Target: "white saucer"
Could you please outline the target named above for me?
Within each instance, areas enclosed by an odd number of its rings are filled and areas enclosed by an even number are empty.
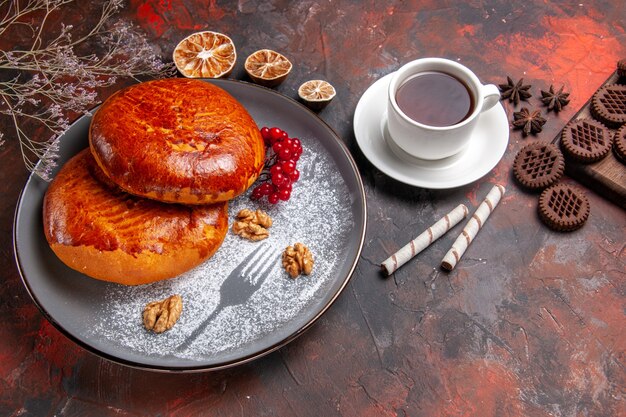
[[[472,134],[470,145],[458,154],[444,159],[432,161],[416,158],[406,153],[389,140],[386,126],[387,98],[387,88],[392,74],[387,74],[369,87],[358,102],[354,117],[354,133],[361,150],[371,163],[388,176],[409,185],[432,189],[448,189],[468,184],[486,175],[501,159],[507,147],[509,136],[509,125],[506,113],[500,103],[479,116],[479,120]]]

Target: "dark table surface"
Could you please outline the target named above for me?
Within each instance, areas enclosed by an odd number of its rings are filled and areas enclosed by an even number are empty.
[[[334,84],[338,97],[318,115],[333,127],[352,152],[364,181],[368,207],[368,228],[362,255],[348,287],[325,315],[301,337],[279,350],[251,363],[222,371],[194,374],[159,374],[127,367],[99,358],[74,344],[43,318],[22,284],[14,260],[12,238],[14,208],[27,176],[6,119],[1,119],[6,143],[0,151],[0,270],[0,416],[164,415],[325,416],[626,416],[626,286],[625,211],[586,188],[592,212],[584,228],[572,233],[554,233],[542,225],[536,213],[537,195],[522,191],[510,175],[513,157],[528,140],[514,130],[502,161],[484,178],[458,189],[437,191],[410,187],[383,175],[364,157],[355,141],[351,119],[360,96],[373,82],[417,57],[438,56],[456,60],[472,68],[484,83],[502,83],[508,74],[532,84],[531,106],[538,106],[539,90],[554,84],[571,92],[571,103],[559,114],[550,113],[539,140],[551,140],[614,70],[617,60],[626,57],[626,9],[622,0],[578,2],[510,1],[455,2],[423,1],[250,1],[226,2],[132,0],[115,18],[135,23],[168,60],[177,41],[194,31],[208,29],[230,34],[239,51],[233,79],[244,79],[243,60],[256,49],[270,48],[287,55],[295,67],[278,91],[293,98],[301,82],[318,77]],[[506,195],[456,269],[446,274],[437,266],[457,234],[447,235],[388,279],[380,278],[379,263],[460,202],[475,208],[495,182],[507,186]],[[100,6],[87,1],[64,7],[55,21],[86,25],[92,24]],[[101,100],[128,81],[121,80],[100,95]],[[510,119],[514,108],[508,101],[504,105]]]

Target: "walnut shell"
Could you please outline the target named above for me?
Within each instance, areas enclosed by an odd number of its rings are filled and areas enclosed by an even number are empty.
[[[311,251],[302,243],[297,243],[293,246],[288,246],[283,253],[282,258],[282,265],[292,278],[295,278],[302,274],[306,275],[310,275],[312,271],[314,263]]]
[[[182,296],[175,294],[163,300],[151,302],[146,305],[143,312],[143,322],[144,326],[147,330],[151,330],[157,333],[161,333],[172,328],[179,318],[182,311]]]
[[[233,233],[249,240],[256,241],[263,240],[269,236],[269,231],[266,229],[272,226],[272,220],[270,216],[262,210],[258,209],[254,211],[247,209],[242,209],[237,215],[237,221],[234,222],[232,228]]]

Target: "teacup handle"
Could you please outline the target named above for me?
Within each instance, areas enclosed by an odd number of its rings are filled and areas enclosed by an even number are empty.
[[[486,85],[482,86],[483,101],[483,105],[481,111],[485,111],[493,107],[497,103],[499,102],[500,98],[500,92],[497,86],[491,84]]]

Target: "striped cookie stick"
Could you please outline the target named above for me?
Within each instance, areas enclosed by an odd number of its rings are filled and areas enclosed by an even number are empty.
[[[427,247],[466,217],[468,213],[468,208],[463,204],[461,204],[454,209],[422,233],[384,261],[381,265],[382,269],[388,276],[392,274],[399,268]]]
[[[490,191],[483,202],[479,206],[465,226],[463,230],[443,259],[441,263],[441,267],[449,271],[453,269],[459,261],[475,237],[499,202],[505,192],[505,188],[497,183]]]

